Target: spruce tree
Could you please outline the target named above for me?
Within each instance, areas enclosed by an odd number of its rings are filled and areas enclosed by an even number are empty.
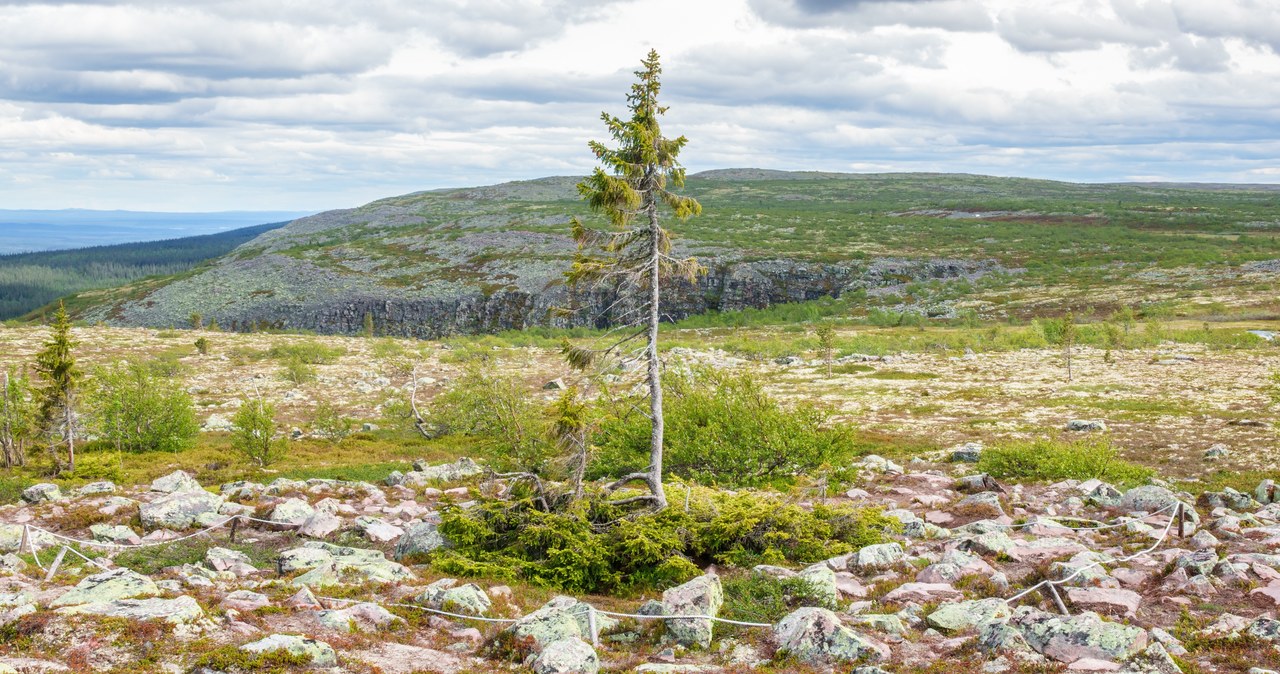
[[[593,141],[588,145],[601,165],[577,189],[593,210],[606,216],[614,228],[610,231],[589,230],[575,219],[572,230],[580,251],[568,276],[571,285],[589,284],[606,285],[636,308],[610,318],[616,323],[635,328],[620,340],[604,348],[565,347],[570,364],[586,368],[600,357],[624,354],[629,343],[644,343],[629,356],[645,363],[651,425],[650,460],[647,469],[621,477],[609,487],[613,490],[637,480],[646,483],[650,494],[621,501],[648,501],[660,509],[668,505],[662,481],[664,421],[660,363],[658,349],[661,290],[664,279],[683,277],[693,283],[700,269],[694,258],[678,259],[672,256],[671,233],[661,225],[661,214],[668,213],[681,220],[701,213],[701,205],[694,199],[670,191],[684,185],[685,170],[677,160],[688,140],[683,136],[672,139],[663,136],[659,121],[668,109],[659,104],[661,66],[657,52],[650,50],[627,97],[630,119],[624,119],[602,112],[602,118],[615,146]]]
[[[61,301],[55,315],[50,338],[36,357],[35,370],[43,382],[40,392],[40,411],[43,428],[49,439],[49,451],[56,470],[62,471],[63,465],[57,446],[65,444],[67,460],[66,469],[73,473],[75,469],[75,406],[79,383],[83,377],[72,352],[77,344],[71,338],[71,322]]]

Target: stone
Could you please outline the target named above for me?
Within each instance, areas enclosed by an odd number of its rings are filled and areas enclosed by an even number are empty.
[[[1124,616],[1130,618],[1136,618],[1136,612],[1141,602],[1141,595],[1131,590],[1103,588],[1081,588],[1073,587],[1067,589],[1068,598],[1073,605],[1080,609],[1093,611],[1103,614]]]
[[[1068,421],[1065,427],[1066,431],[1079,432],[1103,432],[1107,431],[1107,426],[1103,420],[1087,420],[1077,419]]]
[[[238,577],[242,577],[256,573],[257,569],[252,566],[250,558],[242,552],[216,546],[208,549],[205,554],[204,562],[207,567],[218,572],[228,572]]]
[[[723,602],[723,589],[718,576],[708,574],[664,591],[662,597],[662,603],[666,615],[692,615],[716,617]],[[707,619],[689,618],[691,619],[666,620],[666,630],[680,645],[709,648],[712,637],[713,620]]]
[[[890,654],[888,647],[864,637],[841,623],[837,615],[829,610],[816,607],[803,607],[784,617],[774,628],[774,636],[779,649],[805,663],[873,661],[887,659]]]
[[[1264,479],[1259,484],[1254,493],[1254,497],[1258,502],[1263,504],[1280,503],[1280,488],[1274,480],[1270,479]]]
[[[1217,443],[1212,445],[1205,451],[1203,456],[1207,460],[1218,460],[1229,457],[1231,453],[1230,449],[1225,444]]]
[[[998,492],[1002,492],[1003,489],[994,478],[984,472],[979,474],[961,476],[955,483],[955,489],[963,493],[977,493],[989,491]]]
[[[897,474],[901,474],[905,472],[902,466],[878,455],[873,454],[864,457],[855,465],[862,469],[880,473]]]
[[[1259,639],[1273,643],[1280,644],[1280,620],[1271,619],[1266,617],[1259,617],[1252,622],[1245,628],[1245,632],[1250,635]]]
[[[1133,656],[1145,649],[1148,643],[1147,633],[1138,627],[1105,621],[1095,613],[1086,613],[1070,616],[1061,616],[1024,606],[1015,610],[1009,624],[1018,629],[1033,649],[1051,659],[1069,664],[1084,658],[1093,658],[1111,660],[1123,660]]]
[[[581,639],[570,637],[556,640],[547,644],[533,661],[532,668],[535,674],[597,674],[600,669],[600,660],[595,650]]]
[[[271,605],[271,601],[266,595],[248,590],[236,590],[226,595],[220,603],[222,607],[232,609],[243,612],[248,612]]]
[[[355,528],[363,533],[365,537],[375,542],[386,542],[398,539],[405,535],[405,530],[378,518],[366,516],[356,517],[354,524]]]
[[[448,547],[448,541],[433,522],[422,522],[410,527],[401,537],[394,550],[394,558],[399,561],[412,556],[426,555],[436,550]]]
[[[217,514],[223,502],[222,497],[202,490],[180,491],[140,506],[140,517],[143,525],[151,530],[158,528],[180,530],[190,528],[200,515],[208,513]]]
[[[295,586],[325,586],[339,584],[349,581],[358,582],[397,582],[413,578],[413,574],[403,565],[386,559],[382,551],[333,545],[325,542],[311,541],[302,547],[284,551],[280,557],[280,568],[282,572],[289,573],[308,568],[308,572],[291,580]]]
[[[107,602],[119,599],[127,599],[159,594],[160,590],[150,578],[126,568],[119,568],[95,574],[82,579],[77,585],[50,603],[51,607],[56,607]]]
[[[813,591],[813,596],[825,606],[835,606],[839,600],[836,572],[824,564],[815,564],[795,574],[809,584]]]
[[[476,584],[456,585],[456,580],[446,578],[428,585],[424,592],[417,596],[413,601],[435,609],[475,616],[485,616],[491,607],[492,602],[488,594]]]
[[[984,448],[983,443],[979,442],[968,442],[952,448],[950,455],[950,461],[954,462],[973,463],[978,463]]]
[[[985,517],[1004,517],[1005,513],[998,493],[990,491],[986,491],[968,495],[955,505],[957,510],[966,515],[977,515]]]
[[[572,597],[558,596],[549,601],[542,607],[524,616],[506,630],[514,639],[516,643],[529,643],[535,651],[539,651],[552,642],[566,638],[582,638],[586,632],[575,611],[581,612],[581,603]]]
[[[274,506],[268,518],[276,523],[291,525],[302,525],[317,513],[315,509],[305,500],[298,498],[289,498]]]
[[[90,526],[89,530],[95,541],[113,543],[120,545],[137,545],[141,543],[141,537],[129,527],[121,525],[95,524]]]
[[[106,602],[67,606],[57,609],[58,613],[77,614],[87,614],[135,620],[164,620],[172,624],[181,624],[193,622],[203,617],[204,613],[195,599],[185,595],[172,599],[153,598],[143,599],[122,599]]]
[[[39,483],[26,488],[22,493],[22,499],[28,503],[35,504],[44,503],[59,500],[63,498],[60,488],[56,485],[51,483]]]
[[[163,493],[175,493],[193,491],[202,491],[201,485],[189,474],[181,470],[177,471],[156,479],[150,484],[150,490]]]
[[[900,543],[893,542],[862,547],[851,562],[857,569],[865,571],[883,569],[896,565],[905,561],[905,553]]]
[[[483,468],[470,458],[463,457],[451,464],[444,464],[432,466],[420,461],[414,461],[414,470],[406,474],[406,483],[410,484],[421,485],[432,482],[457,482],[483,473]]]
[[[1119,508],[1129,512],[1143,512],[1152,513],[1166,509],[1178,503],[1178,499],[1171,491],[1166,488],[1154,485],[1147,485],[1130,489],[1123,495]],[[1194,523],[1200,521],[1194,508],[1186,507],[1187,518]],[[1169,511],[1169,516],[1175,513]]]
[[[241,650],[253,653],[266,653],[284,651],[292,655],[308,657],[312,666],[321,667],[333,667],[337,665],[337,655],[334,649],[327,643],[296,635],[273,634],[263,639],[240,646]]]
[[[89,496],[113,493],[117,490],[117,486],[111,481],[97,481],[80,486],[72,492],[77,496]]]
[[[355,628],[366,631],[372,631],[385,628],[402,619],[377,604],[365,602],[355,604],[343,609],[321,611],[316,614],[317,621],[327,629],[350,633]]]
[[[943,605],[926,617],[926,621],[929,626],[947,632],[958,632],[978,628],[990,622],[1006,622],[1013,614],[1007,603],[997,597],[988,599],[963,601]]]
[[[1183,674],[1183,671],[1163,645],[1159,643],[1151,643],[1144,651],[1131,659],[1119,670],[1121,674]]]
[[[900,603],[905,603],[909,602],[924,603],[935,601],[948,601],[959,600],[963,598],[963,593],[949,584],[910,582],[893,589],[882,598],[883,602]]]
[[[297,529],[298,534],[311,538],[325,538],[342,527],[342,519],[328,512],[318,511],[308,519]]]

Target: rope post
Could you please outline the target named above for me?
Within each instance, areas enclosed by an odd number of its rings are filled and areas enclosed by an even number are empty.
[[[29,525],[24,524],[23,527],[21,541],[18,550],[23,551],[31,547],[30,534],[30,530]]]
[[[1185,538],[1185,507],[1180,501],[1177,506],[1177,517],[1178,523],[1177,527],[1178,531],[1178,538]]]
[[[68,549],[68,547],[64,545],[59,551],[52,563],[48,571],[44,580],[47,583],[52,580],[60,566]]]
[[[588,605],[587,617],[588,619],[588,624],[591,640],[593,647],[599,647],[599,640],[597,616],[596,611],[593,606]]]
[[[235,543],[239,520],[240,522],[240,518],[237,514],[231,521],[229,535],[229,542],[233,544]]]
[[[1056,586],[1052,583],[1046,583],[1045,587],[1047,587],[1050,595],[1059,611],[1064,615],[1070,615],[1070,613],[1057,590]]]

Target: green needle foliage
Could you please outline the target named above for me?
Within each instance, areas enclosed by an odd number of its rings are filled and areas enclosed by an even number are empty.
[[[61,302],[55,315],[50,338],[36,357],[36,371],[44,384],[39,395],[42,426],[49,439],[49,451],[55,467],[61,472],[63,463],[57,446],[65,444],[67,460],[66,469],[73,473],[75,469],[75,407],[79,384],[83,378],[83,373],[79,368],[72,352],[76,344],[70,336],[71,323],[64,306]]]

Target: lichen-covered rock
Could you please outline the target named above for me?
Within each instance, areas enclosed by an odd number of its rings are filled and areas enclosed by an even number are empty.
[[[889,657],[890,653],[887,647],[864,637],[842,624],[836,614],[829,610],[816,607],[803,607],[784,617],[774,628],[774,636],[780,650],[804,662],[815,663],[839,661],[850,662],[861,660],[877,661]]]
[[[722,586],[718,576],[708,574],[664,591],[662,602],[666,615],[695,615],[713,618],[717,616],[724,599]],[[709,648],[712,639],[713,621],[709,619],[689,618],[666,620],[666,630],[680,645]]]
[[[825,564],[815,564],[801,571],[797,574],[799,578],[803,579],[812,589],[814,597],[825,606],[835,606],[839,598],[839,592],[837,584],[837,578],[835,572]]]
[[[63,498],[60,488],[56,485],[51,483],[40,483],[26,488],[22,493],[22,499],[28,503],[35,504],[49,502],[59,500]]]
[[[457,580],[445,578],[428,585],[424,592],[415,598],[416,602],[435,609],[470,615],[481,616],[487,614],[492,604],[490,597],[478,585],[472,584],[457,585]]]
[[[250,558],[242,552],[216,546],[208,549],[205,554],[204,562],[207,567],[218,572],[227,572],[236,577],[242,577],[254,574],[258,571],[252,564]]]
[[[548,643],[533,661],[532,668],[535,674],[598,674],[600,667],[600,660],[595,650],[581,639],[569,637]]]
[[[574,613],[580,610],[578,601],[572,597],[558,596],[549,601],[542,607],[524,616],[506,630],[512,635],[517,643],[530,643],[535,651],[539,651],[549,644],[558,640],[568,638],[582,638],[585,634],[580,620]]]
[[[1108,428],[1103,420],[1086,420],[1078,419],[1068,421],[1065,427],[1067,431],[1080,432],[1105,432]]]
[[[166,493],[174,493],[203,490],[200,484],[190,475],[184,471],[178,470],[170,474],[154,479],[150,486],[151,491]]]
[[[981,627],[993,622],[1006,622],[1013,614],[1007,603],[997,597],[979,600],[970,600],[942,605],[926,617],[926,621],[929,626],[948,632],[958,632]]]
[[[894,542],[866,546],[860,549],[852,561],[858,570],[876,570],[891,567],[905,560],[905,554],[901,544]]]
[[[247,590],[236,590],[226,595],[221,602],[221,607],[244,612],[252,611],[272,605],[270,599],[267,595]]]
[[[275,506],[270,513],[269,519],[275,522],[290,525],[302,525],[316,513],[315,509],[305,500],[298,498],[288,498]]]
[[[402,560],[407,557],[428,554],[438,549],[448,547],[448,541],[438,529],[436,524],[431,522],[423,522],[413,526],[407,530],[397,543],[394,553],[395,560]]]
[[[83,579],[74,587],[49,604],[54,607],[107,602],[115,600],[155,595],[160,593],[158,586],[148,577],[125,568],[119,568],[92,575]]]
[[[216,515],[224,501],[221,497],[202,490],[179,491],[140,506],[140,517],[144,526],[150,529],[158,528],[180,530],[189,528],[194,524],[199,516],[211,513]]]
[[[96,481],[81,486],[75,489],[73,493],[77,496],[87,496],[113,493],[117,490],[117,486],[111,481]]]
[[[318,511],[304,522],[297,530],[298,534],[311,538],[325,538],[342,527],[342,520],[334,514],[322,511]]]
[[[288,573],[304,569],[310,569],[306,573],[293,579],[292,584],[299,586],[325,586],[339,584],[349,581],[356,582],[397,582],[413,578],[413,574],[403,565],[386,559],[381,551],[368,549],[338,546],[322,542],[312,541],[299,548],[288,550],[281,554],[280,567],[283,572]]]
[[[406,531],[379,518],[366,516],[356,517],[354,522],[355,528],[361,532],[367,538],[375,542],[386,542],[400,538],[405,535]]]
[[[1068,598],[1074,607],[1109,615],[1120,615],[1131,618],[1136,617],[1136,612],[1141,602],[1141,595],[1129,590],[1097,587],[1083,588],[1072,587],[1067,590]]]
[[[95,524],[90,526],[89,530],[95,541],[112,543],[120,545],[136,545],[142,542],[139,535],[129,527],[121,525]]]
[[[1159,643],[1151,643],[1145,650],[1124,664],[1123,668],[1119,670],[1119,674],[1184,674],[1183,670],[1171,656],[1165,647]]]
[[[57,609],[59,613],[78,614],[87,614],[135,620],[162,620],[174,624],[190,623],[203,617],[203,611],[195,599],[185,595],[172,599],[153,598],[143,599],[122,599],[106,602],[68,606]]]
[[[296,635],[274,634],[260,640],[242,645],[239,649],[253,653],[263,653],[284,651],[296,656],[301,656],[309,658],[312,666],[319,667],[333,667],[337,665],[337,655],[333,648],[327,643]]]
[[[1154,485],[1145,485],[1128,490],[1122,497],[1119,507],[1123,510],[1130,512],[1145,512],[1152,513],[1170,508],[1180,501],[1169,489]],[[1194,508],[1185,507],[1186,518],[1193,523],[1199,523],[1199,517]],[[1168,512],[1173,515],[1173,510]]]
[[[1062,662],[1071,663],[1084,658],[1111,660],[1124,660],[1144,650],[1148,643],[1147,633],[1138,627],[1105,621],[1096,614],[1088,612],[1071,616],[1059,616],[1029,607],[1021,607],[1015,611],[1009,623],[1019,630],[1033,649],[1049,658]]]
[[[1247,626],[1245,632],[1251,636],[1274,643],[1280,644],[1280,620],[1271,619],[1266,617],[1259,617]]]
[[[414,462],[414,470],[405,474],[403,483],[418,486],[436,482],[457,482],[483,473],[483,468],[470,458],[464,457],[451,464],[443,464],[432,466],[420,461]]]
[[[355,628],[367,631],[371,631],[384,628],[402,619],[377,604],[364,602],[341,609],[320,611],[316,615],[318,622],[326,628],[342,632],[351,632]]]

